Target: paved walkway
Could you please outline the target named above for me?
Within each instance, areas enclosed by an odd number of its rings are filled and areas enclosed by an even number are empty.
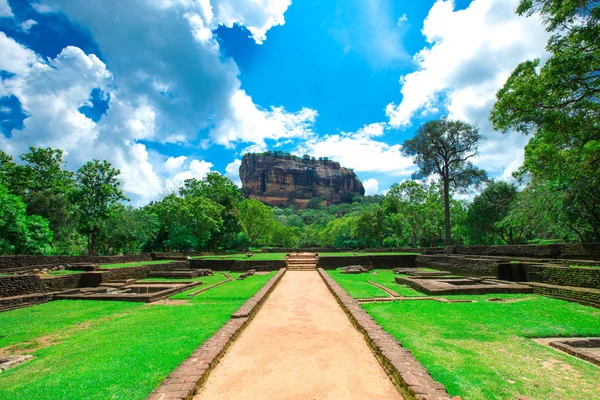
[[[253,320],[211,374],[206,385],[193,400],[236,399],[318,400],[327,399],[376,399],[381,400],[402,399],[374,356],[360,333],[354,328],[325,285],[317,272],[288,271]]]

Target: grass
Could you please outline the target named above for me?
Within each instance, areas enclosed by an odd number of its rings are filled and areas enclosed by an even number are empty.
[[[241,281],[233,281],[191,298],[185,305],[150,305],[122,302],[58,301],[0,314],[0,346],[23,346],[16,352],[35,354],[33,360],[2,373],[0,380],[0,399],[19,399],[143,399],[198,346],[220,328],[240,306],[266,283],[270,276],[253,276]]]
[[[574,268],[591,268],[600,269],[600,265],[588,265],[584,266],[574,265],[569,265],[569,267]]]
[[[147,265],[167,264],[169,263],[176,262],[173,260],[158,260],[154,261],[150,261],[134,262],[124,263],[108,264],[104,264],[100,265],[101,270],[102,269],[123,268],[131,267],[135,267]]]
[[[410,297],[423,296],[423,294],[409,287],[395,283],[395,277],[400,275],[395,274],[390,270],[377,269],[373,270],[369,273],[357,274],[342,274],[340,269],[327,271],[353,298],[365,298],[392,297],[384,291],[368,283],[368,281],[372,281],[388,288],[396,292],[401,296]]]
[[[218,255],[212,256],[202,256],[190,257],[193,259],[218,260],[236,260],[234,261],[242,260],[263,261],[267,261],[284,260],[287,253],[254,253],[250,258],[245,254]]]
[[[87,271],[79,270],[57,270],[53,271],[50,271],[49,275],[52,276],[57,276],[75,274],[79,274],[84,273]]]
[[[141,279],[136,281],[137,283],[152,282],[202,282],[207,285],[211,285],[227,279],[222,273],[218,272],[214,272],[214,275],[210,276],[206,276],[195,278],[180,279],[176,278],[151,278]],[[234,278],[240,274],[236,273],[227,273]]]
[[[534,295],[488,295],[484,296],[456,296],[452,297],[475,299],[477,303],[400,302],[363,304],[364,308],[385,330],[394,336],[415,355],[436,380],[444,384],[452,396],[460,395],[465,400],[502,399],[515,399],[523,396],[529,399],[573,399],[598,398],[598,383],[600,379],[600,368],[536,343],[529,338],[536,337],[600,336],[600,310],[576,304]],[[490,297],[521,300],[513,303],[496,303],[484,301]]]
[[[285,258],[288,253],[255,253],[250,257],[245,254],[218,255],[210,256],[199,256],[191,257],[191,259],[220,260],[233,260],[237,261],[241,260],[262,261],[270,261],[285,260]],[[376,256],[405,255],[417,255],[420,253],[386,252],[375,253],[363,252],[326,252],[318,254],[321,257],[340,257],[363,256],[371,255]]]

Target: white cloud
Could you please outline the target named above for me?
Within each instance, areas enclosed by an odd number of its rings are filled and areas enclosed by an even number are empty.
[[[28,19],[20,24],[21,28],[24,32],[29,32],[30,29],[34,26],[38,24],[38,22],[34,20],[30,19]]]
[[[374,195],[378,193],[379,187],[379,182],[375,179],[371,178],[366,180],[362,183],[365,189],[365,195]]]
[[[181,156],[177,157],[170,157],[166,160],[165,164],[165,168],[169,171],[174,171],[179,170],[188,157],[185,156]]]
[[[197,160],[195,159],[190,162],[188,170],[187,170],[176,175],[172,180],[178,183],[183,183],[186,179],[190,179],[194,178],[198,180],[204,179],[214,165],[212,163],[202,160]]]
[[[240,85],[237,64],[222,56],[212,31],[220,25],[238,24],[247,27],[257,43],[262,43],[271,27],[285,23],[283,16],[290,2],[286,0],[133,0],[131,6],[123,7],[121,1],[83,2],[76,0],[43,0],[35,5],[36,11],[45,13],[62,12],[74,22],[87,28],[109,62],[108,66],[93,54],[86,54],[79,48],[67,47],[54,59],[46,60],[0,32],[0,68],[16,75],[0,82],[0,96],[15,95],[20,101],[27,116],[22,130],[13,130],[11,138],[0,136],[0,147],[15,156],[22,152],[30,145],[51,146],[64,149],[70,168],[75,169],[91,158],[107,159],[122,172],[123,186],[127,195],[139,204],[155,199],[172,179],[203,178],[213,165],[205,161],[191,160],[186,171],[181,170],[186,160],[178,157],[165,161],[165,156],[149,150],[141,141],[195,145],[207,150],[210,143],[208,138],[198,136],[212,127],[225,126],[233,121],[243,127],[248,123],[257,129],[270,128],[267,137],[278,137],[295,131],[291,126],[307,119],[304,109],[294,115],[276,106],[265,112],[250,101],[246,110],[254,108],[249,121],[241,119],[237,112]],[[98,123],[79,111],[80,107],[91,105],[90,95],[93,89],[100,89],[110,98],[108,110]],[[259,141],[263,144],[263,137],[256,133],[245,142]],[[33,27],[34,21],[25,21],[22,29]]]
[[[353,169],[358,172],[383,172],[398,176],[408,176],[414,171],[413,159],[402,156],[400,145],[389,145],[381,141],[375,140],[371,137],[383,134],[383,124],[372,124],[364,127],[356,132],[327,135],[320,137],[312,137],[299,146],[296,153],[300,155],[307,154],[317,157],[328,157],[338,162],[345,167]]]
[[[24,47],[8,36],[3,32],[0,31],[0,54],[4,56],[0,56],[0,70],[4,70],[13,73],[19,73],[31,67],[34,63],[42,61],[36,54],[36,53]]]
[[[438,0],[430,10],[422,31],[429,45],[420,51],[415,57],[418,70],[401,78],[402,101],[399,105],[389,104],[386,109],[390,125],[397,127],[409,126],[415,116],[422,117],[437,113],[442,109],[447,109],[450,118],[464,120],[477,126],[486,138],[480,145],[481,156],[475,160],[479,166],[486,169],[494,175],[508,176],[522,160],[524,146],[528,140],[513,134],[501,135],[493,131],[488,120],[488,114],[495,101],[495,94],[503,85],[509,75],[521,61],[546,56],[545,47],[548,36],[538,16],[523,19],[514,12],[520,0],[474,0],[466,9],[455,11],[453,1]]]
[[[262,110],[254,104],[250,96],[242,90],[238,90],[231,98],[231,114],[218,123],[210,134],[214,142],[232,148],[237,142],[253,143],[262,149],[267,148],[263,140],[268,139],[276,140],[290,138],[305,138],[313,134],[312,128],[317,116],[317,112],[306,107],[295,113],[288,112],[282,107],[273,107],[269,110]]]
[[[14,15],[10,6],[8,3],[8,0],[0,0],[0,17],[13,17]]]
[[[235,23],[246,27],[257,44],[262,44],[266,38],[266,34],[268,30],[275,26],[282,25],[285,23],[284,14],[291,4],[291,0],[212,0],[212,11],[218,24],[231,28]],[[208,1],[205,0],[200,2],[203,12],[209,15],[212,15],[208,11]]]
[[[232,162],[233,163],[228,164],[226,168],[226,172],[225,176],[232,180],[238,187],[241,187],[241,182],[239,174],[239,169],[241,165],[241,159],[237,159]]]

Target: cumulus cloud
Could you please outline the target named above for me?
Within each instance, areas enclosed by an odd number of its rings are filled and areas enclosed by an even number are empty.
[[[546,56],[545,47],[548,36],[538,16],[524,18],[514,14],[520,0],[474,0],[466,9],[456,10],[452,0],[438,0],[431,9],[425,21],[422,32],[429,44],[414,57],[418,70],[400,78],[402,98],[401,104],[390,103],[386,109],[390,125],[397,127],[408,127],[416,115],[422,117],[447,109],[450,118],[461,119],[479,126],[486,139],[481,146],[481,156],[476,160],[479,166],[489,169],[492,173],[506,176],[522,158],[524,144],[526,140],[513,134],[503,136],[492,131],[488,118],[489,111],[495,101],[495,94],[503,85],[509,75],[521,61]]]
[[[209,162],[178,157],[169,158],[148,149],[145,142],[182,143],[207,149],[210,144],[209,138],[199,136],[199,132],[221,129],[229,138],[222,139],[214,132],[210,137],[225,145],[228,140],[265,143],[258,130],[265,128],[265,137],[270,138],[297,134],[293,124],[301,125],[312,118],[309,112],[289,113],[279,106],[264,110],[241,91],[236,62],[222,56],[213,32],[218,26],[237,24],[246,27],[256,42],[262,43],[269,28],[285,23],[283,15],[291,2],[287,0],[133,0],[127,8],[118,0],[83,3],[77,0],[42,0],[34,6],[41,13],[64,13],[74,22],[88,28],[108,61],[108,65],[93,54],[86,54],[78,47],[66,47],[56,58],[46,60],[0,31],[0,68],[15,75],[0,81],[0,97],[13,95],[18,98],[26,115],[23,130],[12,130],[10,137],[0,136],[0,147],[15,156],[31,145],[56,147],[65,150],[70,167],[75,168],[91,158],[107,159],[121,170],[124,190],[138,205],[158,197],[166,182],[194,177],[200,179],[214,167]],[[110,107],[98,122],[88,118],[79,108],[93,105],[90,98],[93,90],[101,90]],[[232,136],[226,128],[235,126],[255,126],[255,133],[247,140]],[[32,20],[23,22],[22,29],[29,30],[36,22]],[[241,115],[238,100],[244,96]],[[0,11],[5,2],[0,0]]]
[[[270,139],[277,140],[282,139],[307,137],[313,134],[312,128],[318,113],[313,109],[303,108],[295,113],[287,112],[283,107],[273,107],[269,110],[262,110],[254,104],[250,96],[242,90],[238,90],[231,98],[231,114],[219,122],[211,132],[211,136],[215,143],[232,148],[237,142],[254,143],[264,148],[264,139]]]
[[[211,163],[203,160],[199,160],[193,159],[189,165],[188,170],[182,172],[176,175],[172,180],[176,182],[182,184],[186,179],[190,179],[194,178],[198,180],[204,179],[214,165]]]
[[[362,183],[365,189],[365,194],[368,195],[374,195],[378,193],[379,187],[379,182],[375,179],[371,178],[366,180]]]
[[[14,15],[10,6],[8,3],[8,0],[0,0],[0,17],[13,17]]]
[[[238,187],[242,186],[239,174],[239,169],[241,165],[241,159],[237,159],[230,163],[226,166],[226,172],[225,176],[232,180]]]
[[[177,157],[170,157],[166,160],[165,164],[165,168],[169,171],[174,171],[179,170],[188,157],[185,156],[181,156]]]
[[[376,123],[368,125],[355,132],[336,134],[310,138],[300,145],[296,152],[298,154],[310,154],[316,157],[328,157],[339,162],[344,166],[353,169],[358,172],[378,172],[387,173],[397,176],[409,176],[414,170],[413,160],[402,155],[400,145],[391,145],[373,138],[383,134],[385,124]]]

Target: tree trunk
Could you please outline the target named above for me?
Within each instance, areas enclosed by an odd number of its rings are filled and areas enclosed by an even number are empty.
[[[90,237],[88,251],[90,256],[94,256],[95,254],[96,235],[96,232],[92,231]]]
[[[449,182],[447,178],[443,179],[444,186],[443,191],[444,189],[444,205],[445,227],[445,245],[450,247],[451,243],[450,215],[449,186]]]

